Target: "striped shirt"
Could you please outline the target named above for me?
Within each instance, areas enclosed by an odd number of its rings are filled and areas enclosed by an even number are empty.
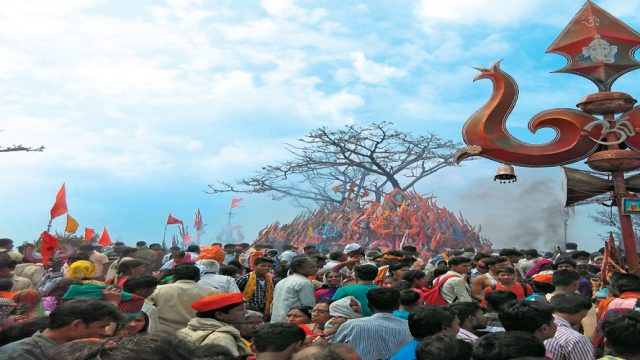
[[[567,321],[554,315],[554,321],[557,326],[557,330],[554,337],[545,341],[544,342],[547,352],[551,353],[553,360],[594,360],[595,358],[593,346],[587,337],[572,329],[571,324]]]
[[[409,330],[407,320],[396,317],[389,313],[377,313],[371,316],[359,319],[350,320],[340,326],[339,331],[329,340],[333,343],[345,343],[350,344],[361,357],[363,359],[369,360],[388,359],[401,349],[405,345],[414,339]]]

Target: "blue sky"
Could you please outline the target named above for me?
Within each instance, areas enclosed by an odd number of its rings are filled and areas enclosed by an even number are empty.
[[[45,228],[56,191],[66,181],[70,213],[83,225],[98,230],[107,225],[111,236],[132,244],[137,241],[160,242],[168,212],[192,225],[195,208],[200,208],[207,225],[205,239],[213,237],[225,223],[232,194],[205,195],[206,184],[250,175],[261,166],[288,157],[282,146],[320,126],[336,127],[389,120],[402,130],[420,133],[431,131],[459,141],[462,124],[491,95],[489,81],[473,82],[474,66],[487,66],[503,58],[502,67],[520,83],[520,99],[508,123],[509,130],[524,141],[541,143],[554,137],[549,129],[532,136],[525,125],[536,112],[555,107],[572,107],[584,96],[597,90],[588,80],[568,74],[549,74],[565,65],[562,56],[543,53],[582,5],[582,1],[529,0],[387,1],[197,1],[183,0],[161,1],[9,1],[0,11],[0,131],[0,144],[45,145],[45,152],[0,154],[0,200],[0,236],[32,241]],[[561,241],[562,227],[560,217],[562,177],[559,169],[518,169],[519,182],[506,186],[491,181],[497,164],[484,159],[444,171],[416,186],[421,192],[434,192],[440,204],[461,211],[473,223],[482,224],[482,233],[499,246],[548,246]],[[244,225],[246,240],[252,240],[259,229],[274,221],[287,222],[299,209],[265,196],[246,196],[234,220]],[[591,250],[599,247],[604,228],[592,225],[587,215],[595,208],[579,208],[569,222],[569,237]],[[595,1],[636,29],[640,29],[640,3],[621,0]],[[613,88],[638,96],[639,71],[624,76]],[[54,229],[64,229],[64,219],[54,220]]]

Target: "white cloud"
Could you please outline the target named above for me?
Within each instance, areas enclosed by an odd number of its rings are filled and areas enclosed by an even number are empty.
[[[483,25],[493,27],[500,27],[521,25],[526,22],[547,23],[554,19],[554,15],[563,12],[556,9],[551,13],[548,9],[558,7],[557,2],[550,0],[513,1],[509,0],[463,0],[449,1],[423,0],[418,8],[418,15],[422,18],[427,29],[435,29],[437,24]],[[574,11],[580,9],[578,4]],[[566,8],[571,10],[570,3]]]
[[[398,78],[406,75],[403,71],[392,66],[384,65],[379,64],[373,61],[367,60],[365,56],[362,52],[352,52],[350,55],[352,60],[356,75],[363,81],[367,83],[376,84],[383,83],[390,79]]]

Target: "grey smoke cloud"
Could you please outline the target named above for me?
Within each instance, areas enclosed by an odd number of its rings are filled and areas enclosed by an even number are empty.
[[[473,224],[482,224],[481,234],[491,240],[496,248],[512,247],[523,248],[534,248],[542,250],[549,250],[558,245],[562,245],[564,240],[564,221],[563,216],[564,202],[558,179],[553,177],[538,177],[520,176],[518,182],[510,184],[500,184],[496,182],[488,181],[487,177],[483,177],[471,182],[476,185],[470,187],[466,187],[462,195],[464,202],[462,210],[463,214],[468,217]]]

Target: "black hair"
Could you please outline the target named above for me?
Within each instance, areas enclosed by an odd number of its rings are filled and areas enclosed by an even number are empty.
[[[417,309],[409,315],[408,322],[409,330],[412,336],[417,339],[421,339],[433,335],[442,331],[444,327],[451,327],[457,316],[455,311],[447,307],[434,306],[432,307],[421,307]]]
[[[432,278],[434,279],[441,275],[443,275],[450,271],[450,268],[446,266],[442,266],[444,267],[436,267],[433,271]]]
[[[341,251],[334,251],[329,254],[329,259],[332,260],[338,260],[343,254],[343,252]]]
[[[403,306],[411,306],[415,305],[419,302],[420,298],[420,293],[419,295],[417,291],[411,290],[401,290],[400,293],[399,303]]]
[[[542,294],[547,294],[551,293],[555,291],[555,286],[552,285],[554,284],[544,282],[540,282],[533,280],[532,280],[530,284],[533,288],[534,292]]]
[[[298,306],[290,308],[287,312],[287,313],[292,310],[296,310],[302,312],[307,318],[308,316],[309,322],[311,319],[311,311],[313,308],[314,307],[303,305],[299,306]]]
[[[273,259],[264,257],[258,257],[253,261],[253,265],[256,266],[263,263],[275,264],[275,262]]]
[[[391,311],[398,308],[399,302],[400,293],[398,290],[389,288],[376,288],[368,291],[366,295],[368,302],[369,307],[372,307],[379,311]]]
[[[591,258],[591,254],[588,252],[583,250],[579,250],[571,253],[570,256],[573,259],[577,259],[581,257]]]
[[[394,281],[392,288],[393,288],[399,291],[408,290],[409,290],[413,288],[412,284],[405,280],[400,280],[396,281],[396,279],[392,277],[390,277],[387,279]]]
[[[133,269],[137,267],[142,266],[146,264],[147,263],[143,261],[138,259],[131,259],[133,260],[128,260],[122,261],[118,264],[117,271],[118,274],[125,275],[130,275],[132,270]]]
[[[426,273],[424,271],[420,270],[408,270],[403,276],[403,280],[407,281],[411,284],[413,285],[414,281],[417,280],[422,279],[426,277]]]
[[[447,262],[449,266],[453,266],[460,265],[466,263],[471,263],[472,261],[471,259],[464,257],[460,256],[456,256],[451,258]]]
[[[308,244],[310,245],[305,245],[303,248],[303,250],[314,249],[316,249],[316,246],[314,245]]]
[[[121,253],[121,258],[126,257],[133,254],[137,252],[137,248],[127,247],[123,249]]]
[[[234,244],[224,244],[223,248],[225,249],[234,248],[235,248],[236,245]]]
[[[505,267],[505,268],[497,270],[496,273],[497,274],[504,273],[515,274],[515,269],[511,267]]]
[[[86,261],[90,261],[90,257],[88,254],[84,253],[75,253],[68,256],[67,263],[70,264],[77,261],[82,261],[82,260]]]
[[[118,309],[114,305],[102,300],[84,298],[80,299],[74,299],[63,303],[56,307],[49,315],[49,329],[58,329],[67,326],[76,320],[82,320],[82,322],[88,325],[94,322],[107,319],[116,322],[121,321],[122,315]]]
[[[627,312],[613,315],[603,321],[602,328],[608,346],[614,350],[615,354],[619,356],[624,355],[635,355],[640,354],[640,312],[631,310]]]
[[[13,287],[14,283],[12,279],[6,278],[0,278],[0,291],[11,291],[11,290]]]
[[[581,295],[575,294],[556,294],[550,299],[550,303],[556,312],[573,315],[581,312],[591,310],[592,304],[590,300]]]
[[[560,286],[568,286],[572,284],[577,281],[579,281],[581,277],[576,271],[567,269],[563,269],[561,270],[557,270],[553,272],[552,279],[552,284],[557,287]]]
[[[204,318],[217,319],[216,315],[218,312],[222,312],[226,314],[227,314],[233,309],[245,303],[243,302],[239,302],[231,304],[215,309],[202,312],[196,312],[196,317],[200,318]]]
[[[612,287],[620,294],[627,292],[640,292],[640,277],[636,275],[628,273],[625,274],[621,273],[615,275],[611,280]]]
[[[197,245],[189,245],[186,251],[189,252],[200,253],[200,247]]]
[[[90,244],[82,244],[76,249],[79,251],[89,251],[93,252],[95,248],[94,245]]]
[[[301,269],[305,267],[311,263],[315,261],[310,258],[310,257],[301,256],[293,259],[290,263],[290,270],[294,273],[298,273]]]
[[[487,305],[487,308],[493,311],[498,311],[499,308],[510,301],[517,300],[516,294],[510,291],[502,290],[496,290],[484,294],[484,299]]]
[[[415,246],[411,245],[407,245],[402,247],[402,251],[404,251],[410,253],[415,253],[417,252],[417,248]]]
[[[296,343],[302,344],[306,337],[305,331],[295,324],[283,323],[270,323],[265,326],[254,334],[253,343],[256,349],[257,353],[272,352],[281,352],[286,350],[290,346]]]
[[[387,268],[391,271],[395,271],[403,268],[408,266],[405,262],[401,261],[390,265],[389,264],[389,268]]]
[[[475,316],[478,311],[482,311],[481,305],[475,302],[456,302],[458,303],[453,303],[448,306],[451,309],[455,311],[459,318],[461,323],[465,321],[467,318]]]
[[[174,268],[174,278],[177,282],[177,280],[192,280],[196,282],[200,280],[200,270],[197,266],[190,264],[180,264]]]
[[[119,242],[116,242],[112,245],[117,246],[123,246],[126,244],[123,242],[117,241]]]
[[[442,332],[429,337],[422,341],[416,350],[416,360],[467,360],[471,359],[473,345],[463,340],[459,339],[453,334]]]
[[[544,325],[551,323],[553,320],[553,308],[541,302],[523,301],[512,301],[505,304],[499,308],[498,312],[499,318],[506,331],[523,331],[532,333]]]
[[[508,262],[508,260],[506,257],[500,256],[492,256],[485,260],[484,262],[487,267],[489,266],[493,266],[499,263]]]
[[[508,360],[521,357],[540,357],[544,358],[546,354],[546,350],[543,342],[531,334],[523,331],[509,331],[503,332],[490,333],[482,337],[475,345],[472,352],[472,358],[475,360]]]
[[[146,246],[146,242],[144,241],[138,241],[137,243],[136,241],[136,246],[141,247]]]
[[[329,305],[334,302],[332,299],[323,299],[321,300],[316,302],[316,306],[318,304],[324,304]]]
[[[523,251],[524,255],[528,255],[534,258],[535,258],[539,257],[539,253],[538,253],[537,249],[529,249],[527,250]]]
[[[239,272],[239,268],[233,265],[225,265],[221,266],[218,272],[219,275],[223,275],[232,277],[236,276]]]
[[[181,248],[177,246],[173,246],[168,249],[170,250],[174,250],[178,251],[182,249]]]
[[[0,269],[7,269],[14,270],[17,264],[17,263],[15,260],[11,259],[0,259]]]
[[[384,255],[394,256],[399,257],[403,257],[404,255],[404,253],[400,251],[392,250],[388,250]]]
[[[149,245],[149,248],[156,247],[162,247],[162,245],[158,243],[153,243]]]
[[[46,316],[40,317],[30,320],[12,325],[0,331],[0,347],[8,344],[14,342],[30,337],[38,331],[44,331],[47,327],[49,323],[49,318]]]
[[[522,254],[520,251],[513,249],[504,249],[499,252],[499,255],[504,257],[513,256],[522,256]]]
[[[552,268],[557,269],[560,264],[567,264],[571,265],[571,267],[575,269],[577,265],[574,259],[571,258],[567,256],[563,256],[555,260],[555,261]]]
[[[283,251],[292,250],[294,247],[292,245],[288,244],[284,244],[283,246],[282,244],[282,249]]]
[[[479,253],[475,255],[473,259],[476,263],[477,262],[484,259],[493,257],[489,254],[485,253]],[[486,262],[485,263],[486,265]]]
[[[365,281],[374,281],[378,273],[378,269],[375,265],[369,264],[365,264],[363,265],[359,265],[354,268],[354,271],[358,278],[359,279]]]
[[[4,247],[9,245],[10,244],[14,242],[12,239],[6,238],[0,238],[0,247]]]
[[[141,274],[139,275],[135,275],[130,277],[124,282],[123,286],[123,290],[130,293],[135,294],[142,290],[151,289],[157,287],[159,284],[159,280],[155,277],[151,275],[145,275]]]

